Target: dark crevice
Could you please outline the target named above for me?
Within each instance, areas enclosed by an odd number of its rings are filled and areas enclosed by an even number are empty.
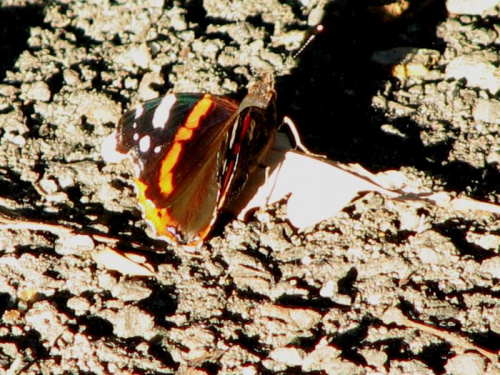
[[[174,315],[177,309],[177,296],[174,287],[168,287],[157,285],[149,285],[153,291],[149,297],[141,301],[139,305],[142,309],[152,314],[155,318],[155,323],[166,328],[170,326],[165,319],[166,316]],[[157,283],[152,281],[150,284]]]
[[[481,247],[470,242],[466,239],[467,234],[471,227],[472,223],[465,220],[449,220],[433,226],[433,230],[441,234],[452,241],[454,245],[459,252],[461,257],[468,256],[472,257],[476,262],[480,262],[498,255],[495,250],[488,250]]]
[[[27,5],[22,7],[14,6],[0,7],[0,57],[0,82],[4,80],[7,70],[12,70],[20,54],[28,47],[27,42],[30,35],[30,27],[43,26],[44,14],[44,7],[38,4],[34,5]]]

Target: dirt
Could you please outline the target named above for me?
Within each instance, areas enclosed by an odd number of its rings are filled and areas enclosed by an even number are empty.
[[[292,117],[310,150],[342,163],[357,163],[374,172],[397,170],[424,187],[499,205],[500,197],[499,9],[491,6],[464,14],[453,1],[399,2],[385,8],[378,1],[296,2],[262,1],[53,2],[10,0],[0,6],[0,213],[0,368],[8,374],[108,373],[261,374],[289,373],[334,374],[500,374],[497,353],[500,349],[500,216],[480,210],[460,211],[396,201],[377,193],[367,193],[330,219],[299,233],[287,222],[282,211],[286,201],[259,211],[243,222],[224,217],[208,242],[194,254],[153,239],[136,205],[130,164],[106,164],[101,157],[101,143],[112,131],[121,115],[135,104],[169,92],[209,92],[242,98],[247,83],[260,71],[273,71],[276,75],[279,113]],[[129,276],[102,266],[95,255],[107,248],[142,255],[153,268],[152,276]],[[320,17],[326,30],[295,60],[287,58]]]

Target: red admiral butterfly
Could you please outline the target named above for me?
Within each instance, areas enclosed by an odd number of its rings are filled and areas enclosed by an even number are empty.
[[[277,127],[275,101],[274,80],[273,75],[267,74],[251,87],[241,103],[228,97],[197,93],[169,94],[161,98],[151,100],[124,115],[119,122],[115,134],[116,151],[130,156],[135,166],[135,184],[138,200],[145,218],[151,225],[158,237],[172,243],[194,246],[202,242],[210,233],[220,212],[236,197],[273,142]]]
[[[129,155],[135,167],[135,184],[138,200],[145,218],[151,225],[157,236],[171,243],[194,246],[203,242],[212,230],[220,212],[236,198],[244,186],[250,174],[254,171],[273,143],[277,127],[275,102],[274,79],[271,74],[264,74],[249,90],[243,100],[239,102],[228,97],[197,93],[169,94],[161,98],[151,100],[124,115],[119,121],[116,131],[111,139],[120,155]],[[317,25],[302,47],[293,55],[294,59],[309,44],[316,34],[323,30],[322,25]],[[102,150],[107,151],[108,144]]]

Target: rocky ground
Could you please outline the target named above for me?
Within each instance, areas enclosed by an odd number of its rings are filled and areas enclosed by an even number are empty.
[[[370,191],[330,219],[304,231],[297,232],[282,215],[286,200],[242,221],[223,219],[210,241],[194,255],[152,239],[136,205],[129,163],[109,164],[102,161],[100,145],[127,108],[172,90],[226,94],[241,98],[254,73],[264,70],[276,72],[279,113],[293,118],[309,148],[341,163],[358,163],[372,172],[396,170],[422,187],[500,205],[500,73],[499,67],[500,13],[495,1],[436,0],[406,2],[356,1],[142,1],[39,1],[5,0],[0,7],[0,231],[0,368],[7,374],[107,373],[262,374],[290,373],[333,374],[500,374],[497,353],[500,349],[500,220],[498,214],[486,210],[459,210],[398,201]],[[133,276],[112,269],[113,261],[103,261],[103,254],[116,254],[110,250],[142,256],[153,271]],[[285,57],[299,46],[307,30],[321,19],[326,29],[290,68]]]

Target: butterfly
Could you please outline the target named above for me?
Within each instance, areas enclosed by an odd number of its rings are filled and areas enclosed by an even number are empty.
[[[219,215],[238,195],[273,143],[278,126],[276,111],[276,93],[274,89],[274,78],[272,74],[264,74],[250,88],[241,102],[231,98],[204,93],[170,93],[163,97],[145,102],[127,113],[121,118],[113,135],[113,151],[130,158],[134,166],[134,183],[138,202],[145,220],[149,223],[157,237],[173,244],[196,246],[203,242],[213,229]]]

